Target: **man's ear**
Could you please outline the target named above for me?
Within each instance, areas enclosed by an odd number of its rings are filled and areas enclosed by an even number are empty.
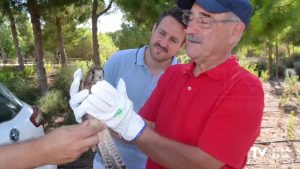
[[[241,39],[243,32],[245,28],[245,25],[244,24],[240,22],[241,23],[238,23],[234,25],[230,35],[230,42],[234,44],[235,44]]]

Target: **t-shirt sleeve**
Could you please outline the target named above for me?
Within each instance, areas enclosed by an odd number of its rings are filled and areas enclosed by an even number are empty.
[[[252,84],[244,81],[229,91],[216,103],[215,108],[208,120],[202,133],[199,138],[198,146],[203,150],[217,159],[234,168],[240,168],[244,165],[249,150],[259,135],[264,105],[264,96],[261,83]]]

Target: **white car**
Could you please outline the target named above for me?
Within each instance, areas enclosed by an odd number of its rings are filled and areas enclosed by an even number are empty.
[[[24,102],[21,101],[4,86],[0,82],[0,145],[11,144],[17,143],[22,141],[36,138],[40,137],[44,135],[43,125],[44,121],[41,111],[37,108],[34,108]],[[57,169],[57,165],[48,165],[46,166],[38,167],[38,169]]]

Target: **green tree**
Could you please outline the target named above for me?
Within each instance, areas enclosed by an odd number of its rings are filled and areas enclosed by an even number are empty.
[[[44,55],[42,39],[42,32],[40,19],[41,15],[41,10],[43,9],[41,5],[41,2],[36,0],[27,0],[26,5],[28,10],[30,14],[33,32],[34,38],[34,53],[36,60],[36,68],[38,77],[39,87],[40,91],[42,95],[45,95],[47,91],[47,82],[46,71],[44,65]]]
[[[246,35],[243,39],[241,45],[252,45],[254,44],[263,46],[265,49],[266,56],[268,56],[268,69],[270,74],[273,60],[273,55],[275,52],[276,72],[276,77],[278,77],[279,56],[278,51],[278,47],[284,37],[284,30],[294,22],[299,20],[299,15],[295,13],[298,12],[300,8],[299,7],[299,2],[291,0],[275,0],[271,1],[251,0],[254,7],[254,13],[250,25],[247,30]]]
[[[91,59],[93,58],[92,43],[92,35],[90,30],[81,28],[78,28],[73,31],[68,31],[68,34],[66,34],[68,41],[70,41],[71,42],[66,45],[66,49],[70,57],[77,58],[84,58]],[[73,38],[76,37],[78,38]]]
[[[13,55],[13,44],[8,21],[6,21],[3,17],[2,23],[0,25],[0,53],[4,63],[7,63],[7,59],[11,56]]]
[[[101,45],[99,50],[101,61],[102,59],[102,65],[101,65],[102,67],[104,63],[108,58],[110,56],[119,49],[115,46],[115,45],[111,37],[107,34],[100,33],[98,36],[99,41],[100,39]]]
[[[3,12],[8,18],[10,22],[11,31],[12,33],[13,41],[15,48],[18,60],[19,66],[19,70],[22,71],[24,70],[24,66],[23,55],[22,55],[19,43],[18,35],[15,21],[15,17],[14,17],[12,9],[11,10],[12,4],[10,4],[10,1],[6,0],[2,0],[1,2],[0,0],[0,5],[1,9]]]
[[[101,62],[99,54],[99,45],[97,37],[98,28],[97,26],[98,18],[102,15],[106,13],[112,6],[112,5],[115,0],[110,0],[108,5],[105,8],[105,1],[103,0],[100,1],[100,5],[98,0],[93,0],[92,7],[92,30],[93,48],[93,53],[94,65],[95,67],[99,67],[101,66]]]
[[[45,32],[47,36],[44,37],[44,39],[49,40],[52,44],[49,44],[49,50],[50,48],[52,52],[54,50],[52,50],[53,44],[57,44],[56,45],[55,52],[53,52],[57,59],[61,62],[63,68],[67,65],[67,54],[65,48],[65,40],[64,42],[65,37],[64,34],[69,32],[65,31],[68,29],[72,29],[75,30],[77,25],[85,21],[89,18],[90,14],[90,10],[88,10],[87,5],[81,5],[87,0],[67,1],[65,0],[64,2],[60,1],[60,3],[55,3],[49,4],[53,7],[52,8],[47,9],[43,17],[46,23]],[[62,25],[62,23],[69,23],[66,25]]]
[[[130,21],[137,23],[137,25],[144,24],[149,28],[151,29],[157,18],[162,12],[170,8],[175,6],[175,0],[153,0],[149,1],[133,0],[127,1],[129,0],[116,0],[116,3],[123,11],[127,20]]]
[[[146,25],[140,24],[140,26],[134,23],[132,24],[128,24],[124,23],[121,25],[122,29],[113,33],[110,33],[110,35],[114,41],[116,45],[119,49],[123,49],[134,48],[139,47],[145,45],[149,43],[149,39],[151,35],[151,28],[148,28]]]

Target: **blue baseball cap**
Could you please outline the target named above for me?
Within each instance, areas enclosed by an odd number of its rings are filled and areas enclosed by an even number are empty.
[[[203,8],[209,12],[214,13],[232,12],[236,15],[237,15],[246,26],[249,24],[251,16],[252,16],[252,7],[249,0],[177,0],[177,4],[179,8],[186,9],[191,9],[191,8],[194,3],[197,3]]]

